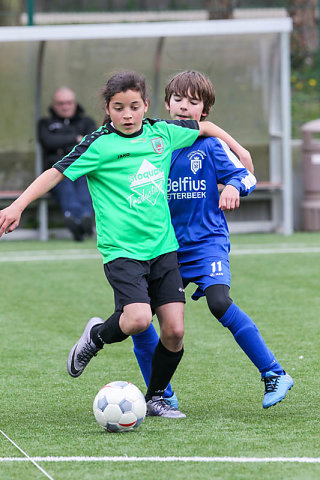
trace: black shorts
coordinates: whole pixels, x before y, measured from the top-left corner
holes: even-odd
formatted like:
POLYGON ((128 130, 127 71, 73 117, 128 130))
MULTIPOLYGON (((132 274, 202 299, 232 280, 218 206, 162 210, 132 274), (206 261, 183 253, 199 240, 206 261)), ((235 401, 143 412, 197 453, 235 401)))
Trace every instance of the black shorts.
POLYGON ((104 270, 107 278, 114 291, 115 310, 122 311, 124 306, 133 303, 146 303, 151 305, 152 310, 164 304, 175 302, 185 302, 185 294, 177 260, 177 256, 176 252, 171 252, 159 256, 153 259, 144 261, 121 257, 104 264, 104 270))

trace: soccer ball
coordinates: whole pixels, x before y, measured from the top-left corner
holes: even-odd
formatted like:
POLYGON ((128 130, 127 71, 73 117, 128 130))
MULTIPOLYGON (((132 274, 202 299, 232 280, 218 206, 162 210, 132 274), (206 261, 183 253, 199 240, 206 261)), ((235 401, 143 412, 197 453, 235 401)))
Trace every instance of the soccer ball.
POLYGON ((101 388, 94 400, 93 405, 93 413, 99 425, 109 432, 123 432, 132 430, 138 427, 144 419, 146 414, 146 404, 144 396, 136 386, 126 381, 116 381, 108 384, 101 388))

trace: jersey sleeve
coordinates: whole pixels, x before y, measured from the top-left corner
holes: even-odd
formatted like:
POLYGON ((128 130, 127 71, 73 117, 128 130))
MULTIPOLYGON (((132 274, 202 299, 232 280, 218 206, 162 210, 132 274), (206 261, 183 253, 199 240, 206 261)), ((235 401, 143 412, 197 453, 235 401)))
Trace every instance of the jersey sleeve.
POLYGON ((98 168, 100 160, 100 154, 98 146, 100 134, 100 132, 98 131, 85 136, 82 140, 80 144, 76 145, 70 153, 52 166, 55 168, 68 178, 73 181, 75 180, 83 175, 87 175, 94 172, 98 168))
POLYGON ((220 139, 216 138, 214 142, 213 154, 218 183, 225 185, 231 185, 238 189, 240 196, 247 196, 253 191, 256 186, 257 181, 254 175, 247 170, 236 156, 230 149, 226 143, 220 139))

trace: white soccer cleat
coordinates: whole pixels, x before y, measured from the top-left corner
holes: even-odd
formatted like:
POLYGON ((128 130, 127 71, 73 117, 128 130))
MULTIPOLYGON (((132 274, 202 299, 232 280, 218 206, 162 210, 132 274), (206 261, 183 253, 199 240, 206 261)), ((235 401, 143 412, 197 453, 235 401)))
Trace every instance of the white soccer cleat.
POLYGON ((77 377, 81 375, 83 371, 93 356, 97 356, 98 351, 102 349, 97 347, 92 340, 90 334, 92 328, 97 325, 105 323, 102 319, 98 317, 94 317, 89 320, 86 326, 82 335, 76 344, 74 345, 69 354, 67 365, 67 369, 69 374, 73 377, 77 377))
POLYGON ((167 404, 162 396, 154 396, 146 403, 147 411, 146 416, 159 416, 167 418, 186 418, 186 415, 183 413, 167 404))

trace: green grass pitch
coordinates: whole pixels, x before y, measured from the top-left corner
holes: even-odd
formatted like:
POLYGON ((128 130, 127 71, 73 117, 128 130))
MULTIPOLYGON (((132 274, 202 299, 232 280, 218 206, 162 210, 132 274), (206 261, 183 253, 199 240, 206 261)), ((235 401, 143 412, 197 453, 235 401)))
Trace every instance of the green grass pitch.
MULTIPOLYGON (((136 431, 122 434, 108 434, 96 423, 92 411, 92 402, 99 388, 110 381, 125 380, 133 382, 144 392, 145 387, 133 353, 131 339, 109 346, 94 359, 79 379, 68 377, 66 365, 69 350, 82 332, 87 319, 94 315, 106 318, 113 310, 113 295, 103 273, 102 262, 91 239, 79 245, 70 241, 26 242, 0 241, 0 324, 1 328, 0 343, 0 429, 31 457, 52 457, 51 461, 36 461, 53 480, 100 480, 108 478, 115 480, 178 479, 202 480, 221 479, 320 479, 320 463, 309 463, 307 459, 319 459, 320 445, 319 368, 320 332, 320 233, 303 233, 286 237, 275 235, 232 235, 231 269, 232 273, 231 296, 256 322, 268 345, 295 380, 295 385, 283 402, 267 410, 261 409, 264 387, 258 372, 238 347, 230 333, 211 316, 203 299, 197 302, 190 301, 193 285, 187 288, 185 354, 173 380, 173 385, 187 418, 178 421, 148 417, 136 431), (305 462, 256 462, 256 458, 305 457, 305 462), (150 461, 152 457, 178 457, 177 461, 150 461), (91 457, 112 457, 113 461, 92 461, 91 457), (124 461, 126 457, 146 457, 144 461, 124 461), (68 462, 58 457, 73 457, 68 462), (88 457, 77 462, 76 457, 88 457), (200 457, 197 462, 188 457, 200 457), (229 461, 221 461, 223 457, 229 457, 229 461)), ((46 478, 46 474, 29 461, 23 460, 23 455, 0 433, 0 479, 33 480, 46 478)))

